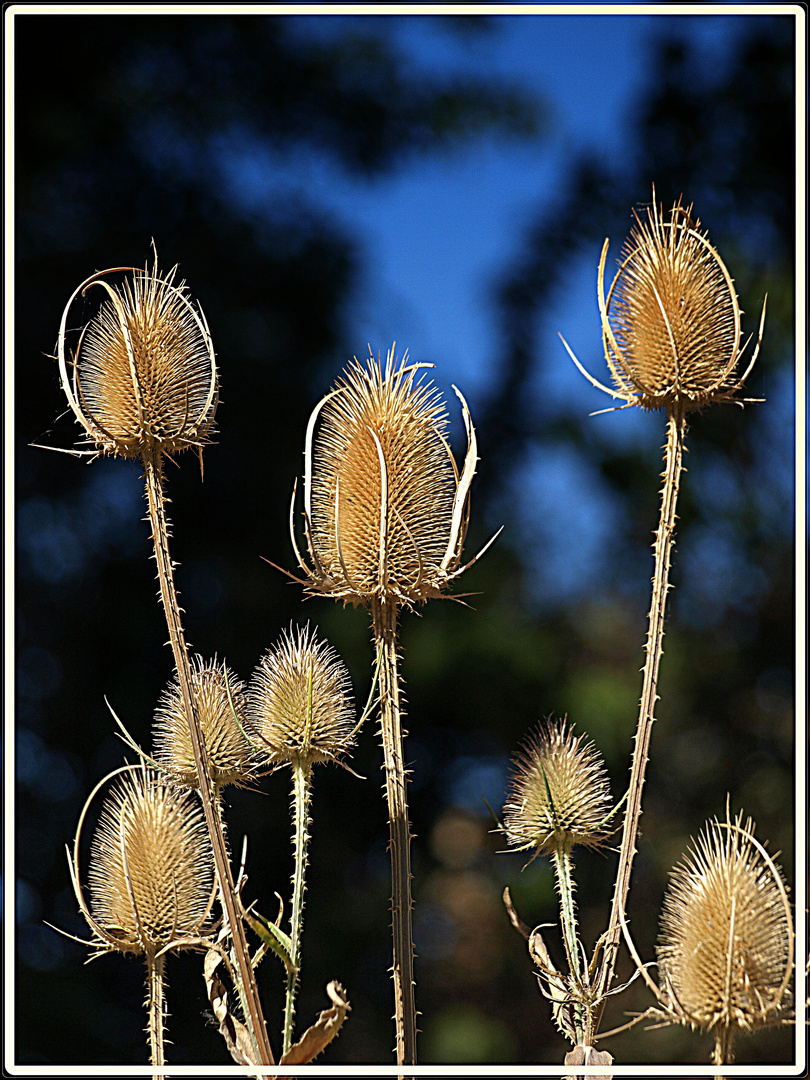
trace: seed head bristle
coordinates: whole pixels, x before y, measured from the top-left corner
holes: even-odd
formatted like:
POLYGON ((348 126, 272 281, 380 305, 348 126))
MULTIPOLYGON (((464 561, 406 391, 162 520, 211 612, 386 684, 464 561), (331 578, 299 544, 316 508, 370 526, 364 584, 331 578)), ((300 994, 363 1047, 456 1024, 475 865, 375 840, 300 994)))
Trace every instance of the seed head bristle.
POLYGON ((391 349, 384 364, 372 357, 364 367, 355 361, 312 415, 320 420, 305 480, 305 513, 313 571, 305 568, 311 592, 325 593, 355 605, 367 606, 374 601, 412 606, 442 593, 457 574, 466 527, 467 499, 475 462, 474 433, 464 404, 468 438, 468 460, 460 477, 446 438, 448 415, 440 390, 416 377, 418 369, 427 365, 407 364, 407 353, 399 363, 391 349))
POLYGON ((653 189, 653 200, 644 217, 634 210, 634 224, 623 248, 616 275, 605 297, 604 278, 608 241, 603 246, 598 273, 598 296, 605 356, 615 389, 605 386, 585 370, 563 338, 563 344, 581 372, 596 386, 614 398, 645 409, 662 409, 682 415, 718 401, 743 401, 735 395, 741 390, 756 361, 762 339, 765 316, 764 301, 756 344, 744 373, 737 371, 747 344, 742 339, 741 312, 733 281, 725 264, 688 208, 678 199, 666 219, 653 189))
POLYGON ((327 641, 320 641, 308 625, 283 633, 275 647, 268 649, 255 670, 247 691, 247 715, 251 733, 271 764, 279 764, 297 761, 311 763, 341 759, 354 745, 354 707, 349 674, 338 654, 327 641))
POLYGON ((164 278, 158 277, 156 257, 152 271, 131 269, 122 284, 111 285, 105 277, 122 271, 109 270, 93 275, 76 290, 65 308, 59 340, 60 374, 68 400, 87 437, 100 453, 111 453, 126 458, 138 458, 151 446, 168 453, 205 445, 211 438, 218 398, 218 377, 210 334, 202 312, 191 304, 184 284, 174 285, 174 269, 164 278), (93 286, 100 286, 108 296, 83 330, 71 362, 72 376, 65 359, 65 331, 67 315, 77 295, 86 293, 93 286))
POLYGON ((712 396, 729 388, 724 384, 736 359, 739 340, 739 309, 736 295, 721 260, 687 212, 677 203, 666 222, 653 206, 644 222, 638 215, 623 250, 621 266, 612 289, 608 308, 613 332, 623 363, 618 385, 626 385, 628 378, 649 407, 661 407, 668 399, 679 398, 696 405, 708 402, 712 396))
POLYGON ((741 829, 741 815, 734 826, 710 821, 685 859, 673 870, 664 902, 657 953, 664 995, 681 1021, 706 1032, 716 1026, 744 1031, 765 1026, 774 1020, 785 1004, 786 977, 789 973, 792 931, 786 909, 784 887, 777 865, 765 859, 753 842, 753 826, 750 818, 741 829))
POLYGON ((548 720, 536 735, 531 735, 513 760, 513 771, 504 812, 504 824, 509 844, 521 850, 534 849, 537 856, 558 851, 569 851, 575 846, 600 847, 609 835, 605 820, 611 809, 609 783, 603 760, 592 743, 583 743, 584 735, 575 737, 571 727, 563 720, 548 720))
MULTIPOLYGON (((214 784, 219 788, 231 783, 242 784, 250 780, 255 767, 252 751, 244 732, 246 728, 246 699, 244 683, 223 663, 207 661, 197 654, 189 663, 191 690, 195 697, 201 729, 208 753, 210 774, 214 784)), ((188 720, 177 674, 162 695, 154 717, 155 759, 181 785, 192 788, 199 786, 188 720)))
POLYGON ((213 886, 213 862, 202 810, 197 801, 148 769, 120 779, 104 803, 92 844, 88 875, 92 912, 107 944, 137 955, 152 954, 182 937, 199 934, 213 886))

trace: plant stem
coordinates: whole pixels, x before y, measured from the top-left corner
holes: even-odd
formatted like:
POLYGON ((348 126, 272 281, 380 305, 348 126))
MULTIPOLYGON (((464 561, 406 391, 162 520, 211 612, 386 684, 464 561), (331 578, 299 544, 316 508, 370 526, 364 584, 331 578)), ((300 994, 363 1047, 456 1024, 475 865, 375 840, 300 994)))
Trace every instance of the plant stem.
POLYGON ((392 888, 393 975, 395 998, 396 1048, 398 1065, 416 1064, 416 1015, 413 957, 410 846, 411 835, 407 809, 406 780, 403 758, 397 643, 397 614, 395 604, 374 600, 371 610, 380 674, 380 716, 389 818, 392 888))
POLYGON ((243 925, 239 913, 232 872, 219 816, 217 812, 208 756, 200 724, 195 698, 191 690, 191 678, 188 657, 173 574, 174 565, 169 554, 168 540, 170 532, 166 515, 160 450, 154 447, 143 452, 147 498, 160 586, 160 593, 166 617, 172 651, 189 727, 203 809, 211 843, 219 887, 234 948, 241 994, 248 1007, 247 1019, 257 1045, 258 1064, 275 1064, 267 1034, 243 925))
POLYGON ((301 961, 301 946, 305 885, 309 836, 308 828, 310 820, 312 766, 310 762, 299 761, 292 762, 293 788, 294 833, 293 839, 295 862, 294 866, 290 940, 293 970, 288 973, 286 995, 283 1040, 283 1053, 287 1054, 292 1044, 295 1009, 295 996, 298 984, 301 961))
MULTIPOLYGON (((579 981, 580 966, 577 933, 576 913, 573 895, 574 889, 571 871, 571 851, 562 846, 554 849, 552 856, 560 899, 560 908, 564 942, 569 971, 572 978, 579 981)), ((583 1008, 579 1003, 574 1004, 577 1045, 590 1045, 585 1042, 585 1026, 582 1021, 583 1008)))
MULTIPOLYGON (((734 1029, 729 1025, 718 1024, 714 1033, 714 1043, 712 1059, 712 1065, 725 1065, 733 1063, 734 1057, 733 1047, 734 1037, 734 1029)), ((721 1076, 718 1080, 724 1080, 721 1076)))
POLYGON ((670 587, 668 581, 675 527, 677 498, 682 467, 683 446, 686 427, 685 413, 676 406, 668 415, 666 448, 660 516, 654 547, 655 561, 647 637, 645 647, 646 654, 639 714, 618 866, 609 925, 605 939, 604 956, 599 978, 600 1014, 604 1004, 604 995, 609 989, 613 976, 629 885, 641 811, 641 803, 657 694, 657 680, 663 640, 666 599, 670 587))
MULTIPOLYGON (((147 954, 146 962, 147 966, 147 998, 148 1028, 150 1048, 150 1065, 155 1066, 161 1066, 165 1065, 164 1044, 164 978, 165 954, 157 957, 147 954)), ((155 1080, 164 1080, 159 1075, 155 1080)))

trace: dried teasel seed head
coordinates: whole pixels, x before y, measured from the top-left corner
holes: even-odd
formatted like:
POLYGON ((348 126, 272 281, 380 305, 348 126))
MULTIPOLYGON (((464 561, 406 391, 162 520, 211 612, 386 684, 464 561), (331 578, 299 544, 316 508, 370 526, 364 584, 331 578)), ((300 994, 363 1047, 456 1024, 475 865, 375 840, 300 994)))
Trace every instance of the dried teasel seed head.
POLYGON ((600 847, 610 833, 605 823, 611 809, 609 783, 603 760, 592 743, 584 743, 584 734, 576 737, 566 720, 548 720, 536 735, 530 736, 513 760, 513 771, 504 811, 504 825, 509 844, 521 850, 535 849, 535 856, 570 850, 577 845, 600 847))
POLYGON ((618 271, 605 298, 604 279, 608 240, 603 245, 598 272, 598 297, 605 355, 615 389, 604 385, 587 372, 562 336, 563 344, 579 370, 592 384, 615 399, 650 410, 662 408, 681 415, 719 401, 744 401, 734 397, 745 383, 757 359, 764 329, 765 305, 763 301, 756 346, 743 374, 736 373, 748 342, 742 342, 740 306, 730 273, 689 209, 676 202, 667 218, 654 197, 644 219, 634 210, 635 223, 623 249, 618 271))
POLYGON ((184 284, 174 285, 175 268, 164 279, 158 276, 156 255, 152 269, 115 268, 92 275, 75 290, 63 313, 58 344, 61 382, 71 408, 97 453, 137 459, 155 448, 167 454, 206 444, 212 432, 218 397, 218 378, 212 342, 204 315, 189 299, 184 284), (69 362, 65 355, 68 314, 79 294, 83 296, 95 285, 107 293, 97 312, 83 329, 69 362), (127 274, 122 283, 115 286, 106 280, 107 276, 127 274))
POLYGON ((151 955, 185 937, 199 935, 208 912, 213 883, 213 864, 204 817, 198 802, 147 768, 120 779, 105 800, 91 846, 88 880, 95 928, 108 946, 137 955, 151 955))
POLYGON ((438 388, 417 378, 418 369, 433 365, 407 364, 407 352, 399 363, 392 348, 384 365, 372 356, 365 367, 355 360, 332 392, 314 410, 307 433, 304 511, 312 570, 297 555, 309 589, 364 607, 374 602, 413 605, 439 595, 458 574, 467 523, 469 489, 477 458, 475 436, 466 403, 458 391, 469 441, 464 466, 460 474, 446 439, 448 419, 445 405, 438 388), (317 420, 320 427, 312 445, 317 420))
POLYGON ((255 670, 247 691, 248 718, 252 735, 265 752, 268 761, 277 764, 295 762, 306 764, 339 759, 354 745, 354 706, 348 671, 335 650, 325 641, 318 641, 316 633, 307 626, 283 633, 275 647, 268 649, 255 670))
POLYGON ((648 409, 698 409, 716 400, 728 399, 744 380, 734 383, 733 374, 742 352, 739 302, 731 278, 724 263, 688 210, 677 201, 666 220, 653 192, 653 202, 644 221, 638 213, 622 252, 620 266, 606 299, 602 299, 602 281, 607 247, 603 249, 599 272, 603 339, 609 366, 620 395, 648 409))
POLYGON ((760 1028, 778 1020, 786 1003, 786 992, 793 961, 793 930, 786 890, 778 867, 754 838, 751 819, 741 826, 742 814, 732 823, 709 822, 689 853, 673 871, 663 905, 657 954, 664 999, 681 1022, 705 1031, 718 1027, 743 1031, 760 1028))
MULTIPOLYGON (((197 654, 190 663, 191 690, 195 698, 201 729, 208 754, 210 774, 214 785, 219 789, 230 783, 239 784, 249 780, 254 770, 253 754, 245 733, 247 727, 245 686, 223 662, 207 661, 197 654)), ((155 760, 181 785, 192 788, 199 786, 187 715, 179 681, 176 675, 163 694, 155 713, 155 760)))

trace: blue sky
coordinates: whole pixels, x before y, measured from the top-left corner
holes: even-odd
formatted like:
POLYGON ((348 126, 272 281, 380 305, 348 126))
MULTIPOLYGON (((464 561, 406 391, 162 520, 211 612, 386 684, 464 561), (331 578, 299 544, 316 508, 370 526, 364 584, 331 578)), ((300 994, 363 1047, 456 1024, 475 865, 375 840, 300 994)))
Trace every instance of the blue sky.
MULTIPOLYGON (((313 200, 360 241, 366 272, 349 318, 358 353, 390 344, 392 329, 414 359, 437 361, 437 381, 460 383, 474 408, 477 397, 491 388, 491 359, 497 351, 491 303, 492 284, 519 251, 523 229, 550 203, 564 178, 567 161, 587 147, 603 155, 613 169, 634 153, 627 120, 646 78, 652 39, 678 25, 705 49, 707 69, 719 70, 733 40, 749 17, 717 14, 691 16, 650 14, 646 5, 638 5, 639 14, 497 15, 495 33, 465 39, 446 30, 440 21, 427 15, 387 16, 302 15, 289 17, 288 23, 301 38, 327 39, 346 30, 346 23, 379 20, 412 67, 430 74, 460 73, 498 76, 536 98, 544 106, 547 120, 546 136, 531 143, 494 139, 461 152, 416 160, 393 176, 365 182, 325 163, 316 150, 309 164, 298 151, 289 160, 254 158, 249 147, 227 165, 236 196, 259 207, 268 197, 313 200)), ((596 251, 592 264, 582 265, 564 307, 564 333, 591 339, 598 320, 595 297, 596 251)), ((555 391, 592 399, 558 344, 562 383, 555 391)))

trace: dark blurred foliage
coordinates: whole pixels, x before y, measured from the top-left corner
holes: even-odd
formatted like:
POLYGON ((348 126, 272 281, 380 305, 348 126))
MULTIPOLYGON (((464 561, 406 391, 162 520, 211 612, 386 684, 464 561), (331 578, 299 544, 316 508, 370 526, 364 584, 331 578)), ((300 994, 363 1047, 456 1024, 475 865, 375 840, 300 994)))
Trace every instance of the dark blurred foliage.
MULTIPOLYGON (((212 328, 223 380, 217 444, 205 452, 203 481, 191 456, 168 466, 174 546, 188 639, 201 654, 223 656, 244 678, 289 621, 311 619, 345 656, 361 702, 368 689, 370 657, 368 617, 320 599, 307 601, 260 557, 292 567, 286 521, 308 413, 353 352, 344 316, 359 269, 358 247, 310 198, 249 212, 233 200, 223 179, 242 147, 261 145, 271 154, 317 151, 361 175, 386 175, 417 156, 469 147, 480 133, 539 139, 540 109, 493 82, 415 80, 378 26, 353 22, 333 44, 305 44, 286 33, 284 17, 48 15, 17 18, 17 792, 17 1061, 52 1065, 145 1063, 142 970, 136 961, 107 956, 84 968, 85 951, 42 924, 44 920, 83 936, 63 854, 88 791, 124 754, 103 695, 140 743, 149 746, 152 710, 171 673, 137 466, 112 460, 84 464, 28 445, 71 446, 77 431, 65 413, 52 353, 63 305, 77 283, 102 266, 143 265, 153 236, 164 268, 178 263, 212 328)), ((690 42, 667 38, 648 57, 649 82, 636 118, 637 152, 631 161, 574 160, 558 205, 538 221, 496 298, 503 345, 496 392, 476 418, 482 461, 473 496, 470 554, 492 524, 508 523, 504 537, 463 580, 475 611, 445 600, 401 621, 409 716, 418 997, 423 1062, 560 1062, 564 1053, 520 940, 506 920, 500 894, 508 883, 520 915, 532 925, 556 918, 550 866, 503 853, 481 796, 500 812, 510 755, 542 715, 564 713, 604 751, 617 796, 626 782, 640 683, 664 419, 647 416, 635 440, 617 441, 608 433, 634 421, 626 412, 598 418, 547 405, 532 383, 568 359, 539 345, 544 325, 561 330, 553 310, 572 266, 586 255, 595 267, 605 234, 616 256, 633 207, 655 190, 665 204, 684 192, 730 266, 752 331, 766 290, 769 312, 762 357, 747 390, 766 404, 716 408, 692 419, 668 629, 630 914, 641 955, 651 960, 665 875, 707 817, 744 807, 793 880, 793 508, 773 478, 792 439, 784 427, 793 353, 793 23, 780 16, 754 19, 726 73, 697 71, 690 42), (563 604, 537 602, 533 583, 552 572, 526 532, 533 520, 529 463, 557 462, 562 454, 589 463, 614 524, 591 585, 563 604)), ((369 728, 352 764, 365 781, 326 766, 317 772, 299 1023, 305 1025, 326 1005, 324 985, 337 977, 348 989, 353 1010, 326 1064, 392 1061, 388 860, 379 748, 369 728)), ((286 779, 276 775, 230 799, 229 832, 236 857, 247 833, 248 893, 271 916, 292 869, 286 779)), ((211 1023, 198 958, 187 955, 169 961, 170 1061, 229 1064, 224 1044, 211 1023)), ((679 1030, 636 1031, 605 1044, 624 1063, 706 1062, 708 1041, 679 1030)), ((589 949, 606 924, 615 854, 578 858, 578 904, 589 949)), ((785 1030, 741 1042, 739 1062, 789 1061, 792 1032, 785 1030)), ((271 1036, 278 1043, 283 979, 269 958, 259 972, 271 1036)), ((636 985, 605 1014, 608 1027, 651 1002, 636 985)), ((592 341, 570 343, 598 378, 603 367, 596 315, 592 341)), ((570 489, 546 526, 563 533, 579 497, 570 489)), ((487 20, 452 19, 451 32, 493 32, 487 20)))

